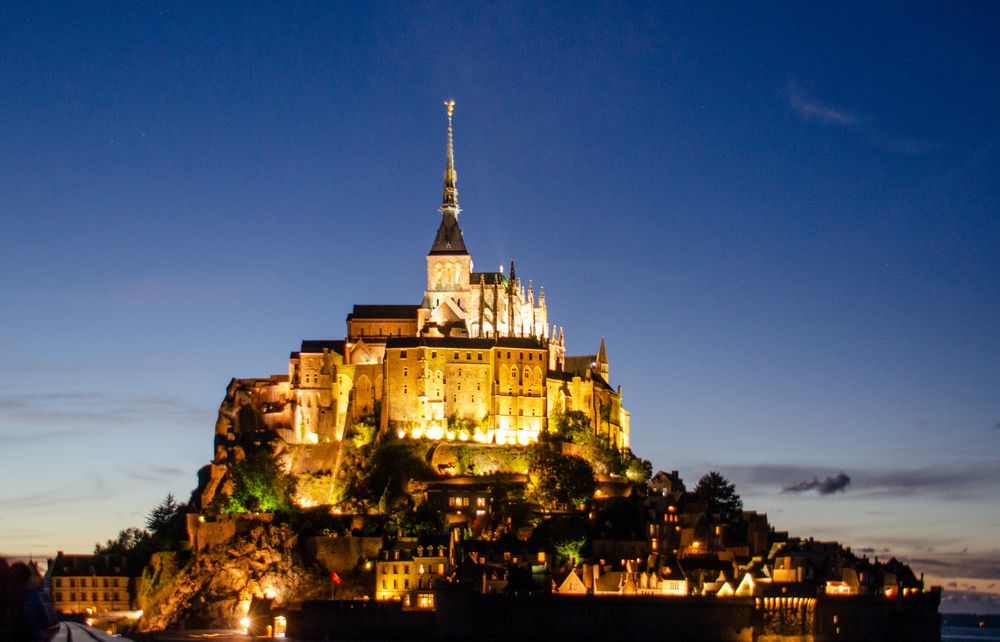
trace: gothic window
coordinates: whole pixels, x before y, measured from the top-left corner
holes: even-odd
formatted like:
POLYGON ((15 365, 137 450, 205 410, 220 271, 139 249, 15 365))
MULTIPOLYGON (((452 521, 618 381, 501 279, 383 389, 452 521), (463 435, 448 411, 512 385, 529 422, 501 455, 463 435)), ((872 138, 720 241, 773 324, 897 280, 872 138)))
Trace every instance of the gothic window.
POLYGON ((530 372, 529 370, 526 366, 523 371, 523 385, 528 386, 530 385, 530 372))
POLYGON ((511 378, 512 382, 516 381, 518 376, 517 369, 515 366, 511 366, 511 378))

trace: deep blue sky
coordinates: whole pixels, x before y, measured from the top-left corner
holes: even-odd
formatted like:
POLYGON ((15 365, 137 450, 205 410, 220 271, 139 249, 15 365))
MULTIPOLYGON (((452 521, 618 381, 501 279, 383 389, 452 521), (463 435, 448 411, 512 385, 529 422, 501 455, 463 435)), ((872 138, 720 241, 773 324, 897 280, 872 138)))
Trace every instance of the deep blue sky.
POLYGON ((82 551, 141 518, 168 490, 185 497, 210 456, 214 417, 229 378, 282 373, 300 338, 340 338, 352 303, 419 303, 425 258, 438 222, 445 128, 442 100, 455 97, 456 159, 466 241, 480 270, 517 258, 519 274, 545 286, 552 320, 566 327, 570 353, 592 352, 606 335, 615 384, 622 384, 633 419, 633 447, 660 468, 679 469, 690 484, 711 467, 736 480, 748 506, 767 511, 777 527, 898 555, 958 588, 1000 592, 1000 184, 1000 6, 994 3, 761 5, 580 4, 483 6, 211 3, 43 4, 0 4, 0 432, 6 464, 0 472, 0 553, 82 551), (781 489, 844 471, 853 481, 841 492, 824 496, 781 489))

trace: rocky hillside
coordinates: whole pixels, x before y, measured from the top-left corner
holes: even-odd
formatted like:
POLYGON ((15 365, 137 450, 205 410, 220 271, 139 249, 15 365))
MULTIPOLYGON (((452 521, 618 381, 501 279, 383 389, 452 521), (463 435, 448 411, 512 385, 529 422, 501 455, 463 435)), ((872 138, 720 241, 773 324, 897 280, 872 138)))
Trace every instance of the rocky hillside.
POLYGON ((179 626, 235 626, 249 600, 254 596, 275 595, 275 605, 283 605, 292 600, 322 599, 330 597, 330 581, 323 568, 303 563, 298 547, 298 537, 287 524, 260 524, 227 545, 218 546, 194 555, 184 564, 176 564, 170 556, 156 556, 140 582, 140 606, 145 612, 139 626, 141 631, 156 631, 179 626))

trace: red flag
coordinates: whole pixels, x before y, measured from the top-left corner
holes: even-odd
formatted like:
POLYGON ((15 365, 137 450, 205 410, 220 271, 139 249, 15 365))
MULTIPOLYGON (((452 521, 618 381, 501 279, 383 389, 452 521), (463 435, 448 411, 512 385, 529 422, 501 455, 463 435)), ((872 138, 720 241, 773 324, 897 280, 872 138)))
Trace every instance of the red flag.
POLYGON ((339 586, 341 583, 341 579, 337 573, 335 572, 331 572, 331 579, 334 584, 339 586))

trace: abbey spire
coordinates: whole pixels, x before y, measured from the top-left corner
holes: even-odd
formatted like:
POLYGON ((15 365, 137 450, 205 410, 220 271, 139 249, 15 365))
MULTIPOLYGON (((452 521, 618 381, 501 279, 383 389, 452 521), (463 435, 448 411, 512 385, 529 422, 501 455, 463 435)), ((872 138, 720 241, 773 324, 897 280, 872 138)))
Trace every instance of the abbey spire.
POLYGON ((461 210, 458 204, 457 173, 455 169, 452 120, 455 102, 451 100, 444 103, 447 109, 448 119, 446 162, 442 200, 441 206, 438 211, 442 214, 442 219, 433 244, 430 254, 467 254, 461 229, 458 224, 457 217, 461 210))

